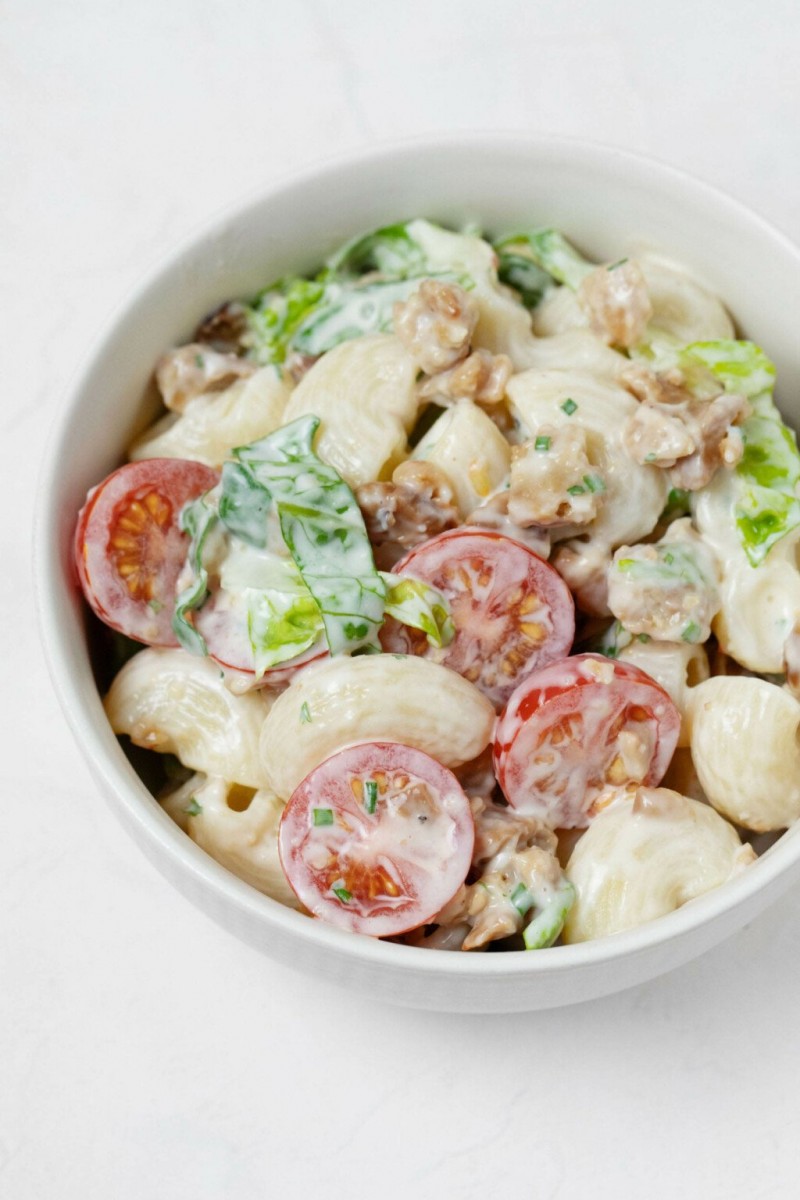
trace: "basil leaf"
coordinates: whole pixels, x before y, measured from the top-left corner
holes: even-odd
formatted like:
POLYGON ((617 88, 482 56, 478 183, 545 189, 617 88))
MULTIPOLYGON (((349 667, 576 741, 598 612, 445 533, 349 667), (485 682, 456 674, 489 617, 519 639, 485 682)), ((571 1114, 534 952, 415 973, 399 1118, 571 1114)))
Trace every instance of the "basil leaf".
POLYGON ((292 344, 292 336, 298 327, 319 304, 325 295, 325 288, 322 283, 299 278, 289 278, 276 282, 262 292, 251 306, 245 306, 247 330, 243 340, 248 349, 250 356, 263 365, 283 362, 292 344))
POLYGON ((501 248, 497 249, 498 259, 498 276, 501 282, 515 289, 519 294, 524 305, 531 310, 538 305, 546 293, 552 286, 552 277, 530 257, 513 247, 501 248))

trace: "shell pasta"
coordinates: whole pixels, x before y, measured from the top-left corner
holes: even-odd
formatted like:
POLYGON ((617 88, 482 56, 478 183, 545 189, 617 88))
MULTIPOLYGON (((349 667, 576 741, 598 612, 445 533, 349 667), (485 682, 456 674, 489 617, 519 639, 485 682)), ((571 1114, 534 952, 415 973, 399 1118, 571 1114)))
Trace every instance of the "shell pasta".
POLYGON ((734 878, 755 859, 754 836, 780 834, 800 816, 800 453, 774 402, 775 367, 756 344, 738 338, 722 300, 681 265, 652 251, 606 263, 591 262, 556 229, 533 227, 492 238, 419 219, 370 232, 343 245, 312 277, 289 276, 209 313, 187 344, 167 349, 154 370, 165 412, 130 448, 128 460, 90 492, 74 529, 75 570, 89 608, 125 660, 104 699, 108 721, 138 765, 136 746, 152 752, 145 775, 169 817, 207 854, 266 898, 341 929, 440 951, 535 951, 608 936, 660 918, 734 878))

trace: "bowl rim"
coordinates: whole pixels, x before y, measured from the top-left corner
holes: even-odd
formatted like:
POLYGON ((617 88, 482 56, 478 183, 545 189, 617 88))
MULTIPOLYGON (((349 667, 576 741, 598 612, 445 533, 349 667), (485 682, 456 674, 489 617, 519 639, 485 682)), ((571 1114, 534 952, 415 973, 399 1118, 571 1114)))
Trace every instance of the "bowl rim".
POLYGON ((710 204, 757 229, 794 261, 800 275, 800 250, 784 232, 742 202, 692 174, 651 156, 594 140, 523 132, 482 130, 432 134, 382 141, 325 157, 287 173, 225 205, 182 237, 167 254, 158 257, 114 308, 93 339, 64 389, 64 404, 50 426, 40 466, 33 531, 35 604, 46 664, 66 720, 108 803, 112 800, 148 847, 180 865, 194 884, 212 891, 240 914, 318 948, 377 967, 413 969, 426 975, 502 980, 519 976, 564 975, 583 967, 607 965, 657 949, 752 903, 755 894, 769 891, 769 902, 792 883, 792 869, 800 872, 800 839, 781 835, 763 856, 725 884, 650 922, 596 940, 551 948, 534 954, 455 955, 356 935, 314 920, 271 899, 233 875, 197 846, 157 805, 123 753, 109 726, 102 728, 89 710, 91 704, 64 664, 67 635, 52 600, 61 582, 58 512, 50 497, 57 467, 67 449, 72 419, 96 364, 129 316, 187 256, 265 203, 312 183, 319 187, 326 177, 414 154, 465 150, 492 155, 503 149, 534 157, 546 153, 581 160, 585 168, 616 161, 628 172, 675 187, 698 203, 710 204))

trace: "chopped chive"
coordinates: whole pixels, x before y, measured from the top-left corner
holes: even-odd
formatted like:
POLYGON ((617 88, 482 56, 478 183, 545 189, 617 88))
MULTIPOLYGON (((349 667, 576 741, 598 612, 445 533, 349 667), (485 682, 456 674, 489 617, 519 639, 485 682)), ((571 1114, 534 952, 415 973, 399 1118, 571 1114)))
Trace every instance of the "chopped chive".
POLYGON ((635 564, 636 560, 632 558, 619 559, 617 563, 617 568, 622 571, 630 570, 635 564))
POLYGON ((651 640, 649 635, 643 633, 639 634, 637 640, 641 643, 647 643, 651 640))
POLYGON ((375 814, 378 796, 378 783, 374 780, 366 780, 363 785, 364 795, 364 803, 366 811, 371 814, 375 814))
POLYGON ((192 816, 196 816, 201 814, 203 810, 201 805, 197 801, 196 797, 192 796, 189 803, 185 809, 186 814, 192 816))
POLYGON ((201 354, 196 354, 194 357, 195 366, 202 369, 204 366, 204 359, 201 354))
POLYGON ((701 631, 699 626, 696 622, 690 621, 684 628, 681 635, 682 640, 689 643, 693 643, 697 641, 701 631))
POLYGON ((307 702, 303 702, 300 709, 300 717, 301 723, 312 723, 312 718, 309 707, 307 702))
POLYGON ((646 455, 644 459, 645 463, 651 463, 656 461, 657 456, 655 452, 651 452, 646 455))
POLYGON ((569 486, 567 489, 568 494, 575 496, 577 495, 584 494, 586 490, 582 485, 576 485, 569 486))
POLYGON ((566 415, 570 416, 577 410, 578 406, 576 402, 571 398, 567 398, 560 406, 566 415))
POLYGON ((337 898, 343 903, 348 903, 352 898, 352 894, 342 885, 332 887, 332 891, 337 898))
POLYGON ((524 916, 530 909, 533 905, 533 900, 526 886, 521 881, 516 887, 510 897, 511 902, 516 908, 520 915, 524 916))
POLYGON ((627 257, 624 257, 611 264, 607 268, 607 270, 610 271, 614 270, 629 261, 627 257))
POLYGON ((544 435, 540 435, 535 440, 534 447, 536 451, 547 451, 550 449, 551 441, 551 437, 544 435))
POLYGON ((588 490, 592 493, 600 493, 605 491, 605 484, 603 480, 600 476, 592 475, 587 475, 582 478, 588 490))
POLYGON ((671 565, 674 561, 674 557, 672 553, 668 552, 664 554, 664 564, 671 565))
POLYGON ((314 826, 328 826, 334 824, 333 810, 329 808, 315 808, 313 811, 313 822, 314 826))

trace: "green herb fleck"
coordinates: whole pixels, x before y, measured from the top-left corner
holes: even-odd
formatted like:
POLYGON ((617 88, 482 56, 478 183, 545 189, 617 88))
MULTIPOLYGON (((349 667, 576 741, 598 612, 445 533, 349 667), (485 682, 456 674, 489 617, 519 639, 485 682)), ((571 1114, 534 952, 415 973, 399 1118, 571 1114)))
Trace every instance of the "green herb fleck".
POLYGON ((196 354, 194 357, 195 366, 201 369, 204 367, 204 358, 202 354, 196 354))
POLYGON ((535 439, 534 447, 536 451, 547 451, 550 449, 551 441, 551 437, 542 434, 535 439))
POLYGON ((192 816, 197 816, 201 814, 203 810, 201 805, 197 801, 196 797, 193 795, 190 799, 189 803, 185 809, 186 814, 192 816))
POLYGON ((378 783, 374 780, 366 780, 363 785, 364 795, 364 806, 368 814, 375 814, 378 796, 378 783))
POLYGON ((313 822, 314 826, 329 826, 334 824, 333 810, 329 808, 313 808, 313 822))
POLYGON ((609 265, 607 268, 608 271, 612 271, 623 265, 629 261, 628 257, 624 257, 609 265))
POLYGON ((352 894, 342 885, 338 886, 334 886, 332 890, 335 896, 343 903, 348 903, 352 898, 352 894))
POLYGON ((313 719, 307 702, 304 701, 300 709, 300 719, 301 723, 311 723, 313 719))
POLYGON ((663 561, 668 565, 671 565, 674 561, 674 556, 671 552, 664 553, 664 557, 663 561))
POLYGON ((657 456, 655 452, 650 452, 645 456, 644 463, 652 463, 656 461, 657 456))
POLYGON ((560 406, 562 410, 568 417, 574 414, 578 407, 577 403, 571 398, 567 398, 560 406))
POLYGON ((586 489, 581 485, 576 484, 569 487, 567 489, 568 494, 575 496, 580 495, 585 493, 586 489))
POLYGON ((148 605, 154 613, 158 613, 163 609, 163 605, 159 600, 153 599, 148 601, 148 605))
POLYGON ((583 481, 590 493, 601 493, 605 491, 605 484, 602 478, 596 475, 587 475, 583 477, 583 481))
POLYGON ((699 636, 701 632, 700 626, 695 622, 689 621, 682 631, 681 637, 684 642, 693 643, 699 640, 699 636))
POLYGON ((647 643, 651 640, 649 635, 643 633, 638 635, 637 640, 641 643, 647 643))

